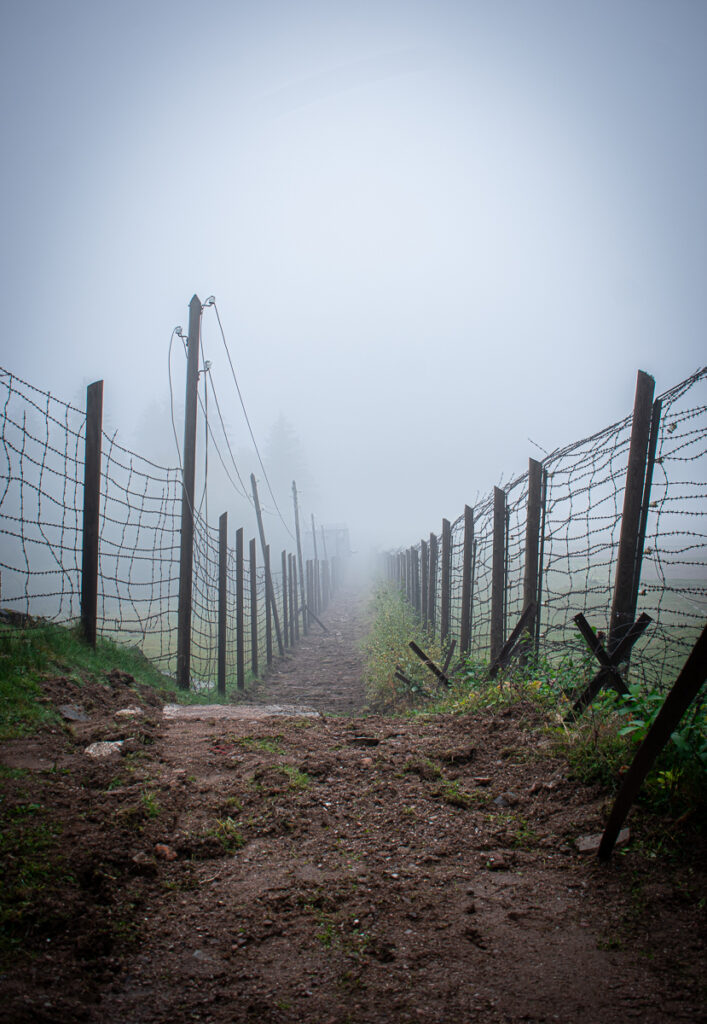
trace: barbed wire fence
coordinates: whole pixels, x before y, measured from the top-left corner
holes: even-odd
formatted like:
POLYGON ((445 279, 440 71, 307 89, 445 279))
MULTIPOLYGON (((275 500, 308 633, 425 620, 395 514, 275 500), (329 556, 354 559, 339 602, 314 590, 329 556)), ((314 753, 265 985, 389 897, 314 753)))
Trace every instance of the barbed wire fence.
MULTIPOLYGON (((538 573, 527 590, 529 485, 531 469, 482 500, 450 524, 449 567, 442 565, 445 528, 408 548, 387 554, 386 575, 400 586, 432 634, 438 634, 443 642, 457 641, 463 654, 492 662, 531 598, 537 608, 530 627, 537 653, 552 660, 586 658, 587 648, 572 620, 580 611, 600 635, 610 635, 634 413, 593 435, 554 451, 535 464, 540 474, 542 496, 537 544, 538 573), (463 590, 465 559, 468 563, 467 610, 463 590), (473 520, 473 537, 466 537, 465 519, 473 520), (428 592, 423 595, 420 579, 428 581, 428 592), (448 598, 442 593, 447 578, 448 598)), ((631 672, 655 689, 669 686, 707 620, 707 366, 664 393, 653 403, 654 431, 645 460, 639 546, 634 567, 634 612, 645 612, 653 620, 633 649, 631 672)))
MULTIPOLYGON (((31 619, 78 626, 82 613, 82 572, 86 413, 0 368, 0 615, 5 635, 21 633, 31 619)), ((165 676, 176 676, 180 563, 180 520, 183 490, 183 468, 160 466, 119 444, 116 438, 101 430, 99 541, 96 629, 99 636, 137 647, 165 676)), ((233 546, 225 545, 225 685, 230 688, 252 682, 274 659, 272 609, 267 602, 265 569, 252 549, 239 568, 233 546), (238 637, 239 604, 242 630, 238 637)), ((190 631, 191 652, 190 683, 195 689, 214 690, 219 671, 220 532, 195 508, 190 631)), ((296 556, 285 551, 282 566, 271 571, 275 607, 285 628, 284 647, 292 648, 306 628, 306 611, 299 600, 299 571, 296 556)), ((325 610, 332 592, 322 584, 333 576, 333 563, 309 559, 302 566, 316 583, 307 600, 313 613, 325 610)))

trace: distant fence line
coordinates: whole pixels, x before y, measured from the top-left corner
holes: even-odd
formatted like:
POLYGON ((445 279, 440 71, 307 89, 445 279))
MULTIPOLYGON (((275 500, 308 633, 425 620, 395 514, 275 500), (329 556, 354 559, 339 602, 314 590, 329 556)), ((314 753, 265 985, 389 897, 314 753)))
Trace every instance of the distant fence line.
MULTIPOLYGON (((37 616, 61 623, 76 623, 82 616, 82 577, 84 549, 84 483, 86 464, 86 413, 0 368, 0 608, 25 616, 37 616)), ((98 635, 135 645, 166 674, 176 675, 180 559, 180 512, 183 490, 181 469, 161 467, 124 447, 101 429, 95 629, 98 635)), ((285 647, 292 647, 312 620, 302 607, 297 556, 285 551, 272 558, 273 607, 268 600, 264 565, 253 540, 245 548, 242 562, 233 546, 193 508, 194 537, 190 628, 191 654, 189 676, 194 687, 213 687, 219 675, 219 599, 227 625, 223 638, 225 684, 232 685, 258 676, 277 654, 272 615, 277 614, 285 647)), ((339 558, 303 560, 305 605, 315 615, 326 606, 342 569, 339 558)))
POLYGON ((707 620, 707 366, 653 400, 653 378, 639 372, 634 413, 589 437, 552 452, 541 461, 530 459, 528 471, 481 500, 451 523, 443 519, 442 531, 385 557, 386 575, 401 586, 426 626, 445 641, 456 639, 462 652, 492 662, 528 604, 536 606, 528 625, 538 652, 550 656, 587 650, 571 620, 579 611, 614 643, 639 611, 651 615, 652 623, 633 651, 632 674, 640 673, 652 687, 668 686, 707 620))

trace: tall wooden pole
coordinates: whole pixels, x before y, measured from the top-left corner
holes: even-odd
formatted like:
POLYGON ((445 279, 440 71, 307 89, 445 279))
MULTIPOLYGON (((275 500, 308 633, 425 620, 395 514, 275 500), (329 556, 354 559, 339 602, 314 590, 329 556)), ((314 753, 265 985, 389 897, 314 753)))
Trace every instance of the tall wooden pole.
POLYGON ((500 488, 494 487, 492 575, 491 596, 490 651, 490 663, 494 663, 498 657, 505 641, 504 628, 506 549, 506 493, 500 488))
POLYGON ((264 562, 265 572, 266 594, 266 604, 269 608, 274 622, 278 644, 279 655, 284 656, 284 648, 274 592, 270 567, 269 547, 266 542, 261 509, 255 476, 251 473, 251 484, 264 562))
POLYGON ((86 424, 85 447, 81 597, 81 618, 83 637, 95 649, 97 632, 100 486, 102 438, 103 380, 88 385, 86 400, 86 424))
POLYGON ((238 690, 245 690, 245 662, 244 629, 244 535, 242 527, 236 531, 236 664, 237 686, 238 690))
POLYGON ((634 581, 640 573, 640 565, 636 566, 648 447, 650 434, 655 381, 653 377, 639 369, 637 379, 620 536, 617 559, 614 592, 611 616, 609 645, 608 654, 612 653, 632 623, 632 612, 634 581))
POLYGON ((197 409, 198 368, 200 349, 200 324, 202 307, 198 295, 193 295, 189 309, 189 330, 187 346, 187 364, 183 460, 183 480, 180 541, 180 565, 178 611, 177 664, 177 684, 180 689, 189 690, 190 683, 191 628, 194 518, 197 409))
POLYGON ((283 629, 283 635, 285 646, 290 646, 289 628, 288 589, 288 565, 287 552, 283 549, 281 553, 282 589, 283 629))
POLYGON ((219 517, 219 547, 218 551, 219 563, 218 598, 218 642, 217 677, 217 690, 220 695, 226 695, 226 650, 227 628, 227 511, 219 517))
POLYGON ((448 638, 450 628, 451 596, 451 560, 452 556, 451 545, 451 525, 448 519, 442 519, 442 550, 441 583, 440 628, 440 639, 442 643, 448 638))
POLYGON ((528 620, 526 629, 533 641, 524 644, 522 652, 523 663, 534 648, 535 628, 539 594, 539 563, 543 468, 541 462, 529 458, 525 548, 523 611, 531 605, 535 608, 528 620))
POLYGON ((303 633, 307 636, 308 626, 306 611, 305 584, 305 578, 300 529, 298 500, 296 484, 294 480, 292 485, 294 508, 297 550, 298 570, 300 590, 300 602, 303 615, 303 633))
POLYGON ((460 645, 460 655, 469 654, 471 642, 471 608, 472 586, 472 569, 474 534, 473 510, 465 504, 464 513, 464 529, 463 552, 460 645))
POLYGON ((438 552, 438 542, 435 534, 431 533, 429 539, 429 561, 428 584, 428 622, 432 637, 435 633, 436 617, 436 595, 438 552))
POLYGON ((259 654, 258 647, 258 611, 257 588, 257 570, 256 541, 253 537, 249 543, 250 603, 251 661, 251 669, 253 676, 257 678, 259 669, 258 658, 259 654))
POLYGON ((429 566, 428 545, 425 540, 421 540, 420 545, 421 571, 421 612, 423 629, 427 630, 428 620, 428 572, 429 566))

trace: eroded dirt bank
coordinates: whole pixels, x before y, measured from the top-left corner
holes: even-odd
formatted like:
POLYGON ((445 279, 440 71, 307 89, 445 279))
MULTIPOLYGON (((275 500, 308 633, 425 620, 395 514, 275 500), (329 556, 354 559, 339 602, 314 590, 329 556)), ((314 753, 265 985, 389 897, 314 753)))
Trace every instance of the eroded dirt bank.
MULTIPOLYGON (((44 806, 43 821, 58 826, 64 857, 61 878, 46 886, 26 924, 26 948, 5 966, 0 988, 6 1020, 25 1022, 273 1022, 542 1022, 697 1021, 705 1018, 705 850, 694 849, 694 857, 666 858, 636 818, 630 845, 606 867, 577 852, 574 839, 602 828, 603 795, 568 779, 566 765, 553 757, 534 709, 519 707, 500 717, 390 718, 375 717, 167 719, 142 700, 143 712, 130 726, 118 725, 113 712, 135 700, 127 682, 116 677, 103 692, 68 694, 89 707, 90 722, 1 748, 2 763, 25 767, 25 774, 5 780, 7 801, 44 806), (134 738, 127 756, 96 763, 81 753, 87 741, 128 733, 134 738)), ((345 703, 346 686, 327 682, 340 657, 319 673, 314 652, 298 680, 308 704, 317 701, 317 679, 327 703, 336 687, 345 703)), ((261 690, 266 700, 294 696, 278 679, 261 690)), ((47 690, 54 700, 71 686, 57 684, 47 690)), ((288 668, 291 686, 297 679, 297 657, 288 668)))

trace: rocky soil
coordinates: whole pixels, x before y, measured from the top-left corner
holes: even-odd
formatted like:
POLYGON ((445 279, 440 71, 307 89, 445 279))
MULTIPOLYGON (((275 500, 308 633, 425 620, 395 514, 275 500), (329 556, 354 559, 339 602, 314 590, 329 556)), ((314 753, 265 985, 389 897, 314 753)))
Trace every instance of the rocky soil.
POLYGON ((359 641, 364 628, 361 605, 343 597, 325 615, 328 634, 313 631, 298 651, 227 716, 201 708, 165 716, 160 699, 113 672, 100 687, 77 686, 63 679, 46 681, 46 700, 78 709, 87 719, 0 745, 6 935, 0 990, 4 1020, 15 1022, 152 1022, 331 1022, 550 1022, 698 1021, 706 1018, 705 973, 707 874, 703 846, 683 841, 680 853, 660 841, 666 824, 634 814, 629 842, 605 866, 577 850, 576 839, 601 830, 608 796, 570 779, 533 707, 520 706, 500 716, 384 717, 364 715, 359 641), (123 746, 102 760, 83 753, 90 742, 121 740, 123 746), (321 714, 281 713, 283 704, 312 707, 321 714))

